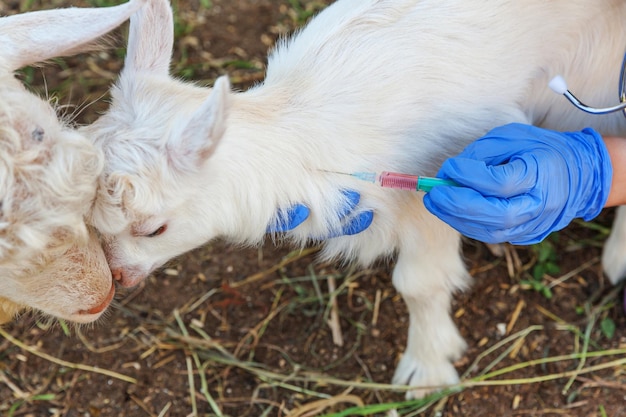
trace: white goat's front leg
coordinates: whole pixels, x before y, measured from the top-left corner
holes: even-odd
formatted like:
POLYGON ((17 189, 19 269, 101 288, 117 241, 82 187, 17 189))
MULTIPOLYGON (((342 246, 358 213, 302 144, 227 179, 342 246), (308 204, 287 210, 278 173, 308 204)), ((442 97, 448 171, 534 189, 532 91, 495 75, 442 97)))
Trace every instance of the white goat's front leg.
POLYGON ((450 315, 450 305, 453 292, 468 285, 469 277, 460 255, 460 237, 456 232, 432 218, 420 225, 422 236, 418 236, 415 229, 411 240, 401 247, 396 266, 393 272, 393 284, 402 295, 407 305, 410 317, 407 347, 397 367, 393 380, 394 384, 415 386, 416 388, 407 392, 407 399, 420 398, 439 387, 456 384, 460 380, 452 362, 459 359, 465 350, 466 344, 460 335, 450 315), (424 230, 426 226, 434 226, 429 230, 424 230))
POLYGON ((603 268, 610 281, 615 284, 626 277, 626 206, 622 206, 617 208, 616 214, 611 233, 605 244, 602 257, 602 262, 603 268))

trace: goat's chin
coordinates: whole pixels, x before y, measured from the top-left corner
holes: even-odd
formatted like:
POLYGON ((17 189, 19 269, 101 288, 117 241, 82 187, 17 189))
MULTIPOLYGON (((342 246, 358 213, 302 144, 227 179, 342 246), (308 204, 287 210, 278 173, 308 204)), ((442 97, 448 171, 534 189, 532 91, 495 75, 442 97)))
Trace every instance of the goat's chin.
POLYGON ((113 300, 116 291, 115 284, 109 276, 108 287, 91 288, 96 292, 91 293, 67 291, 65 288, 53 287, 39 293, 24 293, 25 299, 18 303, 6 297, 0 297, 0 325, 12 321, 23 311, 33 311, 51 319, 55 318, 78 324, 86 324, 96 321, 106 312, 113 300))

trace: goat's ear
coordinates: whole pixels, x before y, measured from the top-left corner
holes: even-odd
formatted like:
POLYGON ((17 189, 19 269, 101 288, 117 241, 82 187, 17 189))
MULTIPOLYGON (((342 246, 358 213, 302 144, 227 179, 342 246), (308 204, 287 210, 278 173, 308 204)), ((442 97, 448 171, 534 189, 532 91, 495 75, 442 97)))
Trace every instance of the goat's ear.
POLYGON ((192 115, 184 121, 178 130, 178 134, 167 143, 168 160, 173 167, 182 170, 199 168, 212 154, 223 135, 226 128, 226 122, 230 99, 230 85, 227 77, 223 76, 217 79, 210 95, 192 115))
POLYGON ((151 0, 147 5, 131 17, 127 53, 125 61, 124 73, 145 72, 168 76, 173 47, 174 35, 174 26, 172 10, 168 0, 151 0))
POLYGON ((112 30, 126 20, 146 2, 146 0, 132 0, 127 3, 115 7, 97 8, 78 8, 56 9, 26 13, 0 18, 0 66, 3 70, 12 71, 28 65, 47 60, 54 57, 71 55, 79 52, 95 40, 112 30))

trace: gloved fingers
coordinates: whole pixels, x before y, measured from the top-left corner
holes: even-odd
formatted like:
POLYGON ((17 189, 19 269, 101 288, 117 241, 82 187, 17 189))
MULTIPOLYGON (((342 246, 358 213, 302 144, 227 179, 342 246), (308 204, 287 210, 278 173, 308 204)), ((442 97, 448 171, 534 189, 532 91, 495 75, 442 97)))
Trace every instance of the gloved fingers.
POLYGON ((558 152, 566 150, 573 137, 586 136, 580 132, 574 133, 565 133, 548 130, 529 125, 514 123, 494 128, 483 136, 466 147, 458 156, 469 159, 482 160, 488 165, 499 165, 508 162, 512 157, 541 149, 548 151, 558 152))
POLYGON ((348 221, 341 225, 341 229, 337 231, 316 239, 317 240, 324 240, 338 237, 342 236, 353 235, 357 234, 363 231, 369 227, 372 223, 374 214, 373 211, 369 210, 360 213, 348 219, 348 221))
POLYGON ((308 218, 310 211, 307 206, 301 204, 297 204, 284 211, 280 211, 275 222, 267 226, 267 233, 283 232, 291 230, 298 226, 308 218))
POLYGON ((351 190, 342 190, 342 194, 346 197, 346 204, 338 211, 338 215, 340 219, 342 219, 347 216, 353 211, 360 201, 360 195, 358 192, 351 190))
POLYGON ((533 196, 528 194, 510 198, 485 197, 478 192, 469 188, 446 186, 439 186, 434 188, 424 196, 423 200, 426 207, 430 212, 464 234, 463 228, 479 227, 485 230, 505 230, 521 224, 525 224, 538 216, 542 209, 537 200, 533 196))
POLYGON ((522 226, 509 229, 490 229, 480 224, 465 224, 461 227, 450 225, 456 230, 463 235, 476 240, 490 244, 509 243, 516 245, 530 245, 538 243, 545 239, 552 231, 547 231, 540 234, 529 234, 522 226))
POLYGON ((438 186, 425 195, 424 202, 428 210, 463 234, 482 241, 494 243, 507 241, 516 244, 532 244, 540 241, 553 231, 562 229, 575 217, 593 218, 605 204, 611 186, 612 176, 611 160, 601 136, 591 129, 586 129, 580 132, 557 132, 526 125, 513 124, 496 128, 470 145, 458 156, 445 162, 437 176, 457 182, 462 187, 438 186))
POLYGON ((347 223, 342 226, 342 235, 354 235, 359 233, 363 231, 371 225, 374 215, 372 210, 362 212, 350 219, 347 223))
POLYGON ((517 124, 510 124, 497 127, 488 132, 482 137, 468 145, 458 156, 460 157, 485 161, 489 165, 497 165, 505 162, 521 150, 528 149, 537 146, 537 142, 534 138, 539 132, 527 130, 529 126, 517 124))
MULTIPOLYGON (((373 220, 373 211, 369 210, 357 214, 357 215, 350 218, 343 225, 339 235, 352 235, 357 234, 368 228, 371 224, 373 220)), ((360 201, 360 194, 353 190, 342 190, 342 194, 346 197, 347 205, 343 207, 339 214, 340 220, 349 217, 354 211, 360 201)), ((336 237, 335 235, 328 237, 336 237)))
MULTIPOLYGON (((279 211, 275 222, 267 227, 267 233, 284 232, 293 230, 306 220, 310 214, 310 209, 306 206, 302 204, 296 204, 285 211, 279 211)), ((328 237, 335 237, 342 234, 346 235, 350 235, 358 233, 364 230, 371 224, 373 217, 373 212, 364 212, 351 218, 349 222, 342 226, 342 231, 328 237)), ((344 195, 346 204, 341 207, 337 214, 341 220, 349 216, 360 202, 360 193, 350 190, 342 190, 342 194, 344 195)))
POLYGON ((371 224, 373 220, 373 211, 365 211, 351 217, 350 217, 359 203, 360 201, 360 195, 358 192, 351 190, 342 190, 342 194, 346 197, 346 204, 337 212, 340 219, 348 218, 342 225, 340 230, 323 237, 323 239, 328 239, 340 236, 357 234, 368 228, 371 224))
POLYGON ((446 160, 437 175, 442 178, 451 179, 461 185, 475 190, 484 196, 496 196, 502 198, 508 198, 527 193, 535 187, 538 176, 536 159, 532 158, 523 159, 516 157, 504 164, 498 165, 487 165, 484 161, 457 157, 446 160))
POLYGON ((501 238, 501 242, 508 242, 515 245, 530 245, 538 243, 542 241, 550 234, 554 231, 560 230, 562 228, 537 228, 532 230, 528 230, 527 225, 520 225, 506 230, 500 231, 501 238))

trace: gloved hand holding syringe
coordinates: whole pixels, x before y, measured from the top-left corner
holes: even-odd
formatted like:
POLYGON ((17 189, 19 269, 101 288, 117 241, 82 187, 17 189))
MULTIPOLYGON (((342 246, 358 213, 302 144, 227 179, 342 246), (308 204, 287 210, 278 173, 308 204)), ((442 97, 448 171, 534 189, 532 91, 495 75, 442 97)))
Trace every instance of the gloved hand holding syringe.
MULTIPOLYGON (((612 155, 600 134, 589 128, 573 132, 560 132, 514 123, 495 128, 466 147, 462 153, 446 160, 437 175, 446 179, 424 177, 387 172, 376 173, 362 172, 351 173, 339 172, 333 173, 347 175, 385 187, 406 190, 427 192, 423 199, 425 209, 464 235, 488 243, 510 242, 521 245, 533 244, 541 241, 552 232, 561 229, 577 217, 589 221, 599 214, 604 206, 621 205, 624 198, 620 192, 610 193, 614 175, 612 158, 621 159, 624 138, 606 137, 607 143, 611 143, 612 155), (454 187, 435 187, 445 185, 454 187)), ((568 89, 563 79, 558 76, 549 86, 586 112, 596 114, 626 110, 626 56, 620 80, 620 105, 608 108, 595 108, 582 104, 568 89)), ((295 204, 284 218, 267 228, 272 232, 292 230, 309 217, 309 208, 302 204, 295 204)), ((373 220, 373 210, 359 210, 342 229, 341 234, 352 235, 367 229, 373 220)), ((340 217, 345 217, 359 205, 360 193, 351 190, 343 191, 349 206, 340 210, 340 217)), ((623 163, 619 163, 615 183, 623 184, 623 163)), ((619 190, 624 187, 612 187, 619 190)))
POLYGON ((351 176, 367 182, 374 183, 382 187, 403 190, 428 192, 434 187, 439 185, 458 186, 456 182, 450 180, 399 173, 384 171, 379 173, 367 172, 341 173, 343 172, 333 172, 333 173, 351 176))
MULTIPOLYGON (((518 245, 527 245, 540 242, 551 233, 567 226, 573 219, 580 218, 588 221, 596 217, 607 203, 613 178, 612 159, 601 135, 590 128, 572 132, 559 132, 522 124, 510 124, 495 128, 466 147, 460 154, 445 161, 438 173, 439 181, 456 181, 456 187, 428 187, 422 202, 427 210, 465 236, 489 243, 509 242, 518 245)), ((407 183, 387 181, 385 175, 361 175, 364 180, 398 188, 417 190, 419 177, 409 176, 407 183)))

